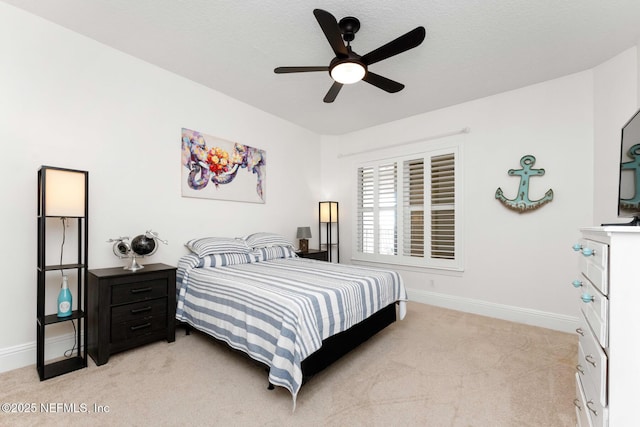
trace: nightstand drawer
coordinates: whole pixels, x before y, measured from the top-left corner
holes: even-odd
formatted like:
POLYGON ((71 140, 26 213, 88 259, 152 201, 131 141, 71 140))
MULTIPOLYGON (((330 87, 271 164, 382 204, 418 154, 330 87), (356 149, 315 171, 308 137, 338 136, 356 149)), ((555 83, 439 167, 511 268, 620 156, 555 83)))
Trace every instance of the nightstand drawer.
POLYGON ((137 280, 134 282, 114 285, 111 292, 111 304, 120 304, 159 298, 167 295, 167 280, 163 278, 162 279, 146 280, 147 281, 137 280))
POLYGON ((111 318, 114 324, 146 317, 151 316, 161 316, 166 315, 167 307, 167 303, 166 298, 159 298, 159 299, 118 306, 112 308, 111 318))
POLYGON ((323 261, 328 261, 328 251, 326 250, 320 250, 310 249, 306 252, 297 252, 297 254, 300 258, 313 259, 323 261))
POLYGON ((166 333, 167 318, 164 314, 163 316, 150 316, 130 321, 113 324, 111 330, 111 342, 116 343, 156 333, 161 335, 166 333))

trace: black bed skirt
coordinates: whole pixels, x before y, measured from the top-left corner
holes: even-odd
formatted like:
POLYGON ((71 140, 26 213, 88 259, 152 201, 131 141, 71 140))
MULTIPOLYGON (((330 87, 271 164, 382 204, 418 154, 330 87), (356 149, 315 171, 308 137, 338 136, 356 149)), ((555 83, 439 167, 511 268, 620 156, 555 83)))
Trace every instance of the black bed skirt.
POLYGON ((396 321, 396 308, 394 302, 363 321, 342 332, 323 340, 322 347, 302 361, 303 383, 307 381, 310 377, 316 374, 365 341, 392 323, 396 321))
MULTIPOLYGON (((303 377, 303 384, 316 374, 324 369, 337 360, 380 331, 396 321, 396 310, 395 303, 391 303, 368 318, 346 330, 323 340, 322 347, 302 361, 301 366, 303 377)), ((229 346, 223 341, 202 332, 209 337, 226 345, 232 350, 239 353, 260 365, 265 367, 268 371, 268 366, 251 358, 248 354, 229 346)), ((188 336, 192 329, 198 330, 185 322, 177 321, 178 325, 184 327, 188 336)), ((272 389, 273 387, 270 383, 268 388, 272 389)))

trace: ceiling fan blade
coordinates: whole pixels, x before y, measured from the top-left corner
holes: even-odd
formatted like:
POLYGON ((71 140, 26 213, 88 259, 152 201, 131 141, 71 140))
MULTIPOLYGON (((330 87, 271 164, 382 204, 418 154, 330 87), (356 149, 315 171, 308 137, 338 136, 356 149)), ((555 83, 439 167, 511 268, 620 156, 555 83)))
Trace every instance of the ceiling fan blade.
POLYGON ((314 9, 313 12, 333 51, 339 57, 347 57, 348 53, 347 49, 343 41, 341 32, 336 19, 332 14, 321 9, 314 9))
POLYGON ((274 72, 278 74, 285 73, 313 72, 320 71, 328 71, 330 67, 326 66, 294 66, 292 67, 278 67, 274 69, 274 72))
POLYGON ((368 71, 366 75, 363 79, 364 81, 390 93, 394 93, 398 92, 404 88, 405 86, 402 84, 379 75, 368 71))
POLYGON ((323 100, 326 103, 332 103, 335 99, 343 86, 344 85, 338 82, 334 82, 333 84, 325 96, 323 100))
POLYGON ((370 65, 416 47, 422 43, 426 35, 426 31, 424 27, 421 26, 376 49, 362 56, 361 59, 366 65, 370 65))

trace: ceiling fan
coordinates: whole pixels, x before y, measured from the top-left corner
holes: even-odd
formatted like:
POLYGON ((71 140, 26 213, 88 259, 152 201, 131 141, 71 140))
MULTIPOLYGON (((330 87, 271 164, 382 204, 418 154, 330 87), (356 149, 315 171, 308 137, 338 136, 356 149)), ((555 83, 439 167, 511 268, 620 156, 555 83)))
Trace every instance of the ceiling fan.
POLYGON ((355 39, 355 33, 360 29, 360 21, 354 17, 346 17, 341 19, 339 23, 331 13, 316 8, 313 12, 330 45, 336 56, 328 66, 312 66, 278 67, 273 70, 276 74, 323 71, 328 71, 334 82, 323 99, 326 104, 334 101, 344 84, 351 84, 362 80, 390 93, 394 93, 403 89, 404 85, 367 70, 370 65, 416 47, 422 43, 426 35, 425 28, 421 26, 362 56, 352 51, 350 43, 355 39))

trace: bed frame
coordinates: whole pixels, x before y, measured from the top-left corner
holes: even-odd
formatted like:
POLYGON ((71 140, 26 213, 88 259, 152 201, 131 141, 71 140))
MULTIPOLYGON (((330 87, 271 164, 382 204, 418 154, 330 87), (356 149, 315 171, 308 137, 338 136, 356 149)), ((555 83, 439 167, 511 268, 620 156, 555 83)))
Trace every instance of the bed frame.
MULTIPOLYGON (((303 384, 307 382, 311 377, 318 373, 385 328, 396 321, 396 303, 392 303, 375 313, 368 318, 346 330, 323 340, 322 347, 302 361, 303 384)), ((268 371, 269 367, 250 358, 247 354, 239 350, 234 349, 228 346, 231 349, 241 354, 262 366, 268 371)), ((179 325, 185 327, 188 336, 191 330, 196 328, 186 323, 179 321, 179 325)), ((203 332, 208 337, 228 345, 223 341, 215 338, 203 332)), ((269 382, 268 389, 272 390, 275 387, 269 382)))

